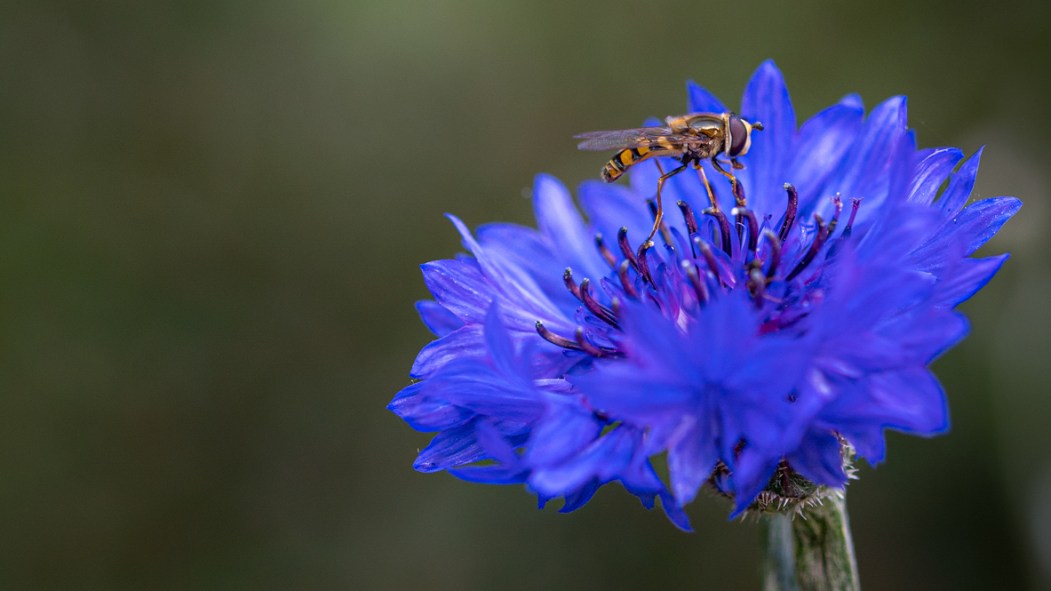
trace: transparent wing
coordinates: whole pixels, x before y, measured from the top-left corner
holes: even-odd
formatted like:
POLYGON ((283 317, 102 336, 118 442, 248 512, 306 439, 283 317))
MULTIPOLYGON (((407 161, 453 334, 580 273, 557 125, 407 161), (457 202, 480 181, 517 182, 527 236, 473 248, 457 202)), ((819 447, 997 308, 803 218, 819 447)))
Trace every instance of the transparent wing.
POLYGON ((678 146, 691 139, 696 140, 696 137, 675 133, 668 127, 646 127, 633 129, 588 132, 576 135, 573 138, 583 140, 578 145, 578 149, 585 150, 602 150, 619 149, 643 146, 651 146, 657 138, 664 138, 673 145, 678 146))

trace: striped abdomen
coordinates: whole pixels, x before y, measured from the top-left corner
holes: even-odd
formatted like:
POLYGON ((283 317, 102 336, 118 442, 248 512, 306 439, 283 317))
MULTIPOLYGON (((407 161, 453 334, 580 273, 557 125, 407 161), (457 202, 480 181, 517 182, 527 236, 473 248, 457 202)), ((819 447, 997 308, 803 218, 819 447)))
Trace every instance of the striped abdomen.
POLYGON ((604 166, 602 170, 602 178, 607 182, 614 182, 631 166, 651 156, 677 156, 682 153, 682 149, 676 147, 664 137, 657 137, 648 145, 642 145, 634 147, 626 148, 615 154, 604 166))

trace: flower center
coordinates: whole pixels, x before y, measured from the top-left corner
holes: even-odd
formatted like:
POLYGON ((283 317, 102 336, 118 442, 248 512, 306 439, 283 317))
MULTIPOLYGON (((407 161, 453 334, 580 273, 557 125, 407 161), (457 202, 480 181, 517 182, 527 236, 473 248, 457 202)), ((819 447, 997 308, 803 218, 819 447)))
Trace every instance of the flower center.
MULTIPOLYGON (((646 302, 657 307, 669 320, 681 324, 720 293, 744 289, 764 317, 760 330, 763 334, 793 327, 807 314, 807 304, 821 297, 820 277, 826 264, 834 258, 837 242, 850 236, 861 199, 854 198, 843 232, 834 236, 844 204, 838 195, 832 198, 832 215, 828 222, 815 212, 812 223, 799 223, 799 194, 791 184, 785 183, 787 202, 776 226, 771 224, 772 214, 759 219, 747 205, 740 182, 733 188, 737 205, 729 211, 732 219, 717 207, 705 208, 699 217, 684 200, 677 203, 687 234, 662 222, 659 231, 665 247, 658 250, 652 241, 633 251, 626 226, 619 230, 616 242, 619 258, 599 234, 595 238, 596 248, 612 272, 600 280, 601 289, 593 290, 590 278, 577 282, 570 268, 562 274, 565 287, 582 306, 573 338, 555 334, 538 321, 535 328, 542 338, 562 348, 583 352, 593 357, 622 357, 614 335, 621 330, 619 318, 621 303, 628 300, 646 302)), ((651 215, 657 210, 651 200, 651 215)))

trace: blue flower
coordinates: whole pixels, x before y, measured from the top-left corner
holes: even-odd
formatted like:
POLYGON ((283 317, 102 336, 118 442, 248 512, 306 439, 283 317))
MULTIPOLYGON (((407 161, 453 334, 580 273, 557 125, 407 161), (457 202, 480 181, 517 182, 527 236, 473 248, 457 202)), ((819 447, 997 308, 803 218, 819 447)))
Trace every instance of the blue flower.
MULTIPOLYGON (((438 433, 413 465, 423 473, 444 470, 477 483, 525 484, 542 502, 563 497, 563 512, 583 506, 601 485, 616 481, 650 508, 658 501, 676 526, 690 528, 683 509, 705 484, 734 501, 733 516, 768 500, 783 505, 825 487, 842 488, 849 477, 844 460, 852 452, 873 464, 883 461, 887 428, 928 437, 948 430, 946 395, 928 365, 968 333, 967 320, 954 309, 989 281, 1008 256, 970 257, 1021 207, 1018 199, 1002 197, 968 203, 981 153, 967 158, 956 148, 918 149, 907 124, 905 98, 889 98, 866 115, 859 97, 849 95, 799 126, 782 75, 770 61, 755 72, 741 100, 741 114, 764 124, 737 174, 746 202, 735 201, 728 182, 714 183, 719 208, 710 207, 701 181, 683 173, 666 183, 662 200, 679 205, 681 216, 667 215, 655 247, 635 249, 650 230, 658 169, 652 159, 630 168, 630 188, 587 181, 578 193, 583 219, 566 188, 550 176, 538 176, 533 193, 538 229, 506 224, 484 225, 474 234, 450 215, 470 254, 425 264, 422 273, 433 298, 417 305, 424 323, 439 338, 422 349, 410 373, 414 381, 388 407, 417 430, 438 433)), ((703 88, 688 84, 688 112, 730 111, 703 88)))

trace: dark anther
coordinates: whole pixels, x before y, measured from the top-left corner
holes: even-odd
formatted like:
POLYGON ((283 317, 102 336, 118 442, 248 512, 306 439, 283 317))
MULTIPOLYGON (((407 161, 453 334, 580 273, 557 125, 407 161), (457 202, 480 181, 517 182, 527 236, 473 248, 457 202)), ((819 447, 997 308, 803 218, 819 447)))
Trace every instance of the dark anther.
POLYGON ((745 208, 736 207, 730 212, 737 217, 739 227, 743 225, 742 220, 747 226, 749 238, 748 241, 748 254, 746 261, 751 257, 755 255, 758 243, 758 222, 753 212, 745 208))
POLYGON ((828 237, 828 227, 820 216, 821 215, 815 214, 815 218, 817 225, 817 232, 815 237, 804 257, 799 262, 786 278, 789 282, 805 269, 814 258, 828 237))
POLYGON ((774 277, 780 261, 781 253, 781 244, 777 237, 771 230, 767 229, 762 234, 770 248, 769 261, 765 275, 768 281, 774 277))
POLYGON ((647 251, 655 246, 652 240, 640 246, 637 258, 637 269, 644 280, 652 286, 656 287, 650 274, 647 258, 647 251))
POLYGON ((732 249, 730 228, 728 220, 721 210, 717 210, 712 208, 708 208, 702 213, 713 216, 716 219, 721 237, 721 244, 723 251, 732 256, 732 249))
POLYGON ((629 261, 625 260, 620 264, 618 271, 619 278, 624 292, 630 297, 637 299, 638 297, 638 293, 628 273, 628 270, 630 266, 629 261))
POLYGON ((577 300, 581 300, 581 295, 580 290, 573 278, 571 268, 566 268, 563 274, 563 280, 565 285, 570 292, 577 300))
POLYGON ((705 281, 700 276, 694 263, 687 260, 683 260, 682 265, 698 300, 698 303, 703 305, 708 302, 709 296, 708 289, 705 281))
POLYGON ((616 269, 616 261, 615 257, 608 247, 604 243, 603 237, 601 233, 596 233, 595 238, 596 246, 602 257, 612 269, 616 269))
POLYGON ((568 349, 575 350, 581 350, 581 347, 575 342, 566 338, 556 335, 546 328, 541 321, 537 321, 535 325, 537 333, 545 340, 557 346, 568 349))
POLYGON ((695 216, 689 205, 684 201, 681 200, 676 203, 681 212, 689 235, 696 233, 698 228, 695 216))
POLYGON ((787 238, 797 214, 798 202, 798 194, 795 188, 789 183, 785 183, 784 187, 788 196, 788 202, 785 213, 785 216, 778 235, 779 240, 783 243, 787 238))
POLYGON ((627 259, 633 268, 638 272, 638 262, 627 238, 627 233, 628 231, 626 227, 621 227, 618 233, 618 245, 625 259, 627 259))
POLYGON ((617 323, 616 316, 613 311, 599 303, 591 294, 589 279, 584 279, 579 286, 581 300, 586 307, 597 317, 615 328, 619 328, 619 324, 617 323))
POLYGON ((852 231, 852 227, 861 202, 861 198, 853 198, 851 211, 845 228, 841 236, 845 238, 850 236, 852 231))

